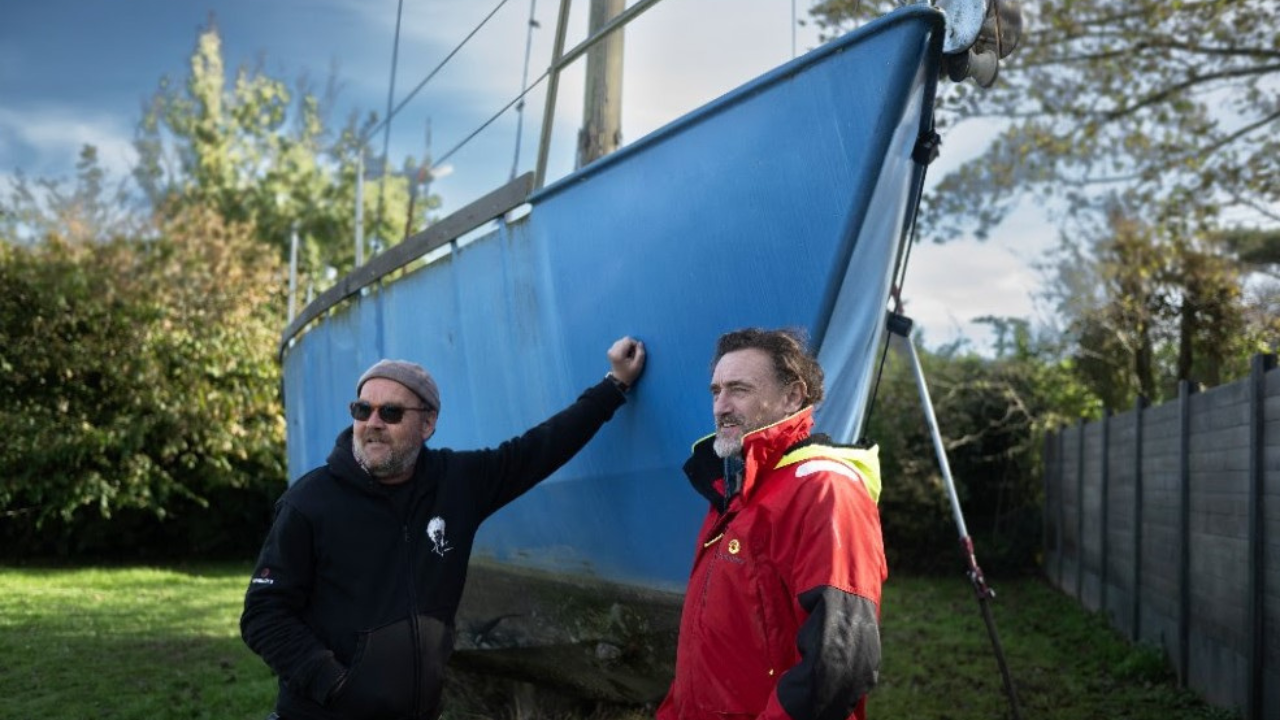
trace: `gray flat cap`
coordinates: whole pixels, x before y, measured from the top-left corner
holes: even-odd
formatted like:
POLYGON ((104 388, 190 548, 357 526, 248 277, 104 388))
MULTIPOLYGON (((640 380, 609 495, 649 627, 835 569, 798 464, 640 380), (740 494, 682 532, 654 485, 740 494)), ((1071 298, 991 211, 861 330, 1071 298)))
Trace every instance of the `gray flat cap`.
POLYGON ((432 377, 422 366, 408 361, 383 359, 368 369, 359 379, 356 392, 358 397, 364 383, 373 378, 383 378, 397 382, 409 389, 422 399, 426 406, 436 411, 440 410, 440 396, 436 383, 432 377))

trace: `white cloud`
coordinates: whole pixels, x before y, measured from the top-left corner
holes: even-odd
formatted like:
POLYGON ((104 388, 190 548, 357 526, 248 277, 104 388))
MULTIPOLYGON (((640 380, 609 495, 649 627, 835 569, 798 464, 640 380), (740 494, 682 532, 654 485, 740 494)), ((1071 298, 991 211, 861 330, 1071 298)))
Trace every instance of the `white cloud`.
POLYGON ((966 238, 942 244, 924 242, 913 249, 905 284, 906 313, 923 330, 925 344, 933 348, 964 337, 972 341, 976 350, 988 352, 994 337, 989 327, 973 322, 977 318, 988 315, 1021 318, 1038 322, 1036 296, 1043 286, 1043 278, 1033 266, 1056 242, 1056 236, 1043 211, 1029 203, 1024 203, 985 241, 966 238))
POLYGON ((100 115, 88 117, 77 108, 46 105, 29 109, 0 108, 0 164, 7 173, 20 168, 28 177, 62 177, 72 174, 81 146, 88 144, 96 147, 101 165, 115 178, 128 172, 136 161, 136 153, 132 145, 133 129, 131 124, 119 118, 100 115))
MULTIPOLYGON (((782 0, 699 0, 695 2, 659 3, 625 28, 623 142, 634 141, 792 57, 791 4, 782 0)), ((528 30, 529 4, 509 2, 393 120, 393 153, 420 155, 426 117, 432 119, 434 155, 440 156, 518 95, 528 30)), ((469 5, 465 8, 430 5, 404 7, 395 93, 399 103, 493 9, 493 5, 469 5)), ((438 186, 449 205, 456 208, 507 178, 514 146, 515 115, 510 111, 471 143, 488 147, 483 151, 468 149, 453 161, 460 175, 438 186), (489 173, 488 183, 476 176, 489 173)), ((581 122, 584 62, 581 58, 561 74, 549 176, 553 179, 572 169, 576 131, 581 122)), ((366 13, 370 36, 384 36, 386 41, 360 60, 365 71, 356 74, 366 97, 385 97, 395 28, 395 12, 366 13)), ((541 26, 533 31, 528 80, 534 82, 550 65, 557 12, 556 3, 543 0, 534 14, 541 26)), ((545 82, 526 98, 521 170, 532 169, 546 92, 545 82)), ((570 50, 586 38, 588 3, 575 3, 568 25, 564 50, 570 50)), ((798 54, 816 45, 816 30, 808 26, 796 35, 798 54)), ((380 115, 385 113, 385 99, 374 106, 380 115)))
MULTIPOLYGON (((627 75, 625 79, 624 130, 631 141, 714 99, 792 58, 791 4, 774 0, 705 0, 701 2, 660 3, 629 27, 626 42, 627 75)), ((796 54, 802 54, 817 45, 817 33, 812 25, 796 29, 796 54)))

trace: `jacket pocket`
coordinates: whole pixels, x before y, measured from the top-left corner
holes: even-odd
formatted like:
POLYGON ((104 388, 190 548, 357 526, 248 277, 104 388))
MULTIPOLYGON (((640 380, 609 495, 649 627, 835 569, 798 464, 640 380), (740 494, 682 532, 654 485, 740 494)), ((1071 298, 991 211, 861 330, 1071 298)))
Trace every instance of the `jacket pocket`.
POLYGON ((445 668, 452 653, 454 642, 453 628, 433 617, 422 615, 418 617, 419 629, 419 651, 423 660, 419 668, 418 685, 421 690, 418 707, 418 716, 433 720, 439 717, 442 707, 442 694, 445 668))
POLYGON ((333 710, 354 720, 369 720, 391 718, 435 718, 439 713, 444 668, 452 649, 452 631, 438 619, 420 615, 416 618, 417 632, 415 638, 414 625, 408 618, 359 634, 356 651, 343 686, 331 704, 333 710))

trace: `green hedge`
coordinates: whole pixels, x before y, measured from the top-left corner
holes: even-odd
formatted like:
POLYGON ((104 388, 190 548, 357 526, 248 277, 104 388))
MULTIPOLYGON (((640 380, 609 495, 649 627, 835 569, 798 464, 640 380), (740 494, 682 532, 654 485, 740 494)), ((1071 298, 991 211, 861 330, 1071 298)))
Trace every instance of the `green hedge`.
POLYGON ((172 555, 238 553, 255 544, 285 480, 279 369, 273 355, 281 319, 283 276, 278 261, 255 246, 246 227, 226 226, 212 216, 196 212, 168 221, 150 238, 119 238, 106 242, 69 242, 54 235, 32 245, 0 244, 0 413, 5 440, 0 446, 0 539, 7 557, 100 554, 172 555))

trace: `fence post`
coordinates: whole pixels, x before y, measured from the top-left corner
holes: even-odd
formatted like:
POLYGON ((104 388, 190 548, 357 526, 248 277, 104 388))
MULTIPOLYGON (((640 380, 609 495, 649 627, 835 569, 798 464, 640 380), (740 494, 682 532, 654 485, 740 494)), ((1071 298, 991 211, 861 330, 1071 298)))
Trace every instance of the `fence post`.
POLYGON ((1050 532, 1051 523, 1048 517, 1052 489, 1054 485, 1053 477, 1056 460, 1053 449, 1056 445, 1056 433, 1052 431, 1047 431, 1043 439, 1042 451, 1043 485, 1042 489, 1044 514, 1042 522, 1042 556, 1046 576, 1049 572, 1048 556, 1051 550, 1051 543, 1053 539, 1050 532))
POLYGON ((1249 654, 1249 672, 1246 717, 1252 720, 1262 720, 1264 709, 1263 683, 1265 675, 1266 616, 1264 611, 1265 593, 1265 496, 1264 471, 1265 465, 1266 373, 1275 366, 1275 356, 1258 354, 1252 358, 1249 394, 1250 399, 1249 472, 1250 511, 1248 523, 1249 603, 1244 636, 1252 639, 1249 654))
POLYGON ((1059 433, 1057 439, 1058 450, 1057 455, 1058 459, 1057 480, 1057 508, 1058 522, 1057 545, 1057 587, 1065 591, 1065 581, 1063 573, 1063 566, 1064 560, 1063 555, 1065 524, 1066 520, 1065 507, 1065 476, 1063 469, 1065 458, 1065 439, 1066 429, 1064 426, 1059 433))
POLYGON ((1178 631, 1179 642, 1177 667, 1179 682, 1182 687, 1189 687, 1190 581, 1190 460, 1191 396, 1194 388, 1187 379, 1179 381, 1179 517, 1179 543, 1180 549, 1179 572, 1178 631))
POLYGON ((1147 399, 1140 394, 1135 399, 1134 410, 1135 426, 1133 468, 1134 473, 1133 548, 1132 602, 1131 611, 1131 640, 1137 643, 1141 638, 1140 626, 1141 618, 1141 575, 1143 544, 1143 494, 1144 490, 1143 475, 1143 436, 1144 410, 1147 405, 1147 399))
POLYGON ((1077 472, 1076 550, 1077 554, 1076 561, 1075 596, 1077 600, 1083 603, 1083 574, 1085 558, 1085 553, 1083 536, 1084 526, 1084 475, 1085 422, 1082 417, 1077 424, 1078 436, 1076 466, 1077 472))
POLYGON ((1110 520, 1109 505, 1109 461, 1110 439, 1110 421, 1113 414, 1111 408, 1106 408, 1101 423, 1101 431, 1100 516, 1100 562, 1099 575, 1100 579, 1099 606, 1102 615, 1111 621, 1107 606, 1108 593, 1107 586, 1108 578, 1109 524, 1110 520))

